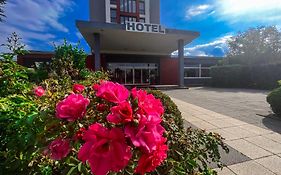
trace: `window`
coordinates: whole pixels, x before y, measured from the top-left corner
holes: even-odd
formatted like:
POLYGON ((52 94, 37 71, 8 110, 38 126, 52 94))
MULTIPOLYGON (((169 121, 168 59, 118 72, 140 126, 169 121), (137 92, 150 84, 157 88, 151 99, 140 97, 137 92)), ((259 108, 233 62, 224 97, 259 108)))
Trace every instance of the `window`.
POLYGON ((124 16, 120 16, 120 22, 121 24, 125 24, 126 21, 132 21, 136 22, 137 20, 137 18, 135 17, 124 16))
POLYGON ((185 67, 185 71, 184 74, 185 78, 210 78, 210 68, 208 67, 202 67, 202 65, 200 64, 198 65, 189 65, 189 67, 185 67))
POLYGON ((145 18, 141 18, 140 17, 139 22, 144 23, 145 23, 145 18))
POLYGON ((110 9, 111 15, 111 22, 113 23, 117 23, 117 10, 112 8, 110 9))
POLYGON ((120 0, 120 11, 123 12, 132 13, 136 13, 136 0, 120 0))
POLYGON ((110 4, 116 5, 117 4, 117 0, 110 0, 110 4))
POLYGON ((143 1, 139 1, 139 13, 144 15, 145 13, 145 2, 143 1))

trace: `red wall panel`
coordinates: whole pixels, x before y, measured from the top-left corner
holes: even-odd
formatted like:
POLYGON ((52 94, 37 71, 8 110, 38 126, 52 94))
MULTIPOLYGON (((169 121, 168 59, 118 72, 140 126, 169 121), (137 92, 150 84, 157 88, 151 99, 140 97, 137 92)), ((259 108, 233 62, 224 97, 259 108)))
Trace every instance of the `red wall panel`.
POLYGON ((179 72, 178 59, 172 58, 162 58, 164 59, 160 59, 160 84, 165 85, 178 85, 179 78, 179 72))

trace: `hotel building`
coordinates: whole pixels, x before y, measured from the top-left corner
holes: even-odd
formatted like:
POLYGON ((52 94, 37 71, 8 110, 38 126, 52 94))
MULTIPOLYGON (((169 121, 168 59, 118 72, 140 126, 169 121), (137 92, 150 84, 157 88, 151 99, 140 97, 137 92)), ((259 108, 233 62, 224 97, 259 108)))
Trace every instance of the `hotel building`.
MULTIPOLYGON (((102 69, 111 71, 112 76, 112 80, 127 85, 157 85, 159 84, 184 86, 190 83, 199 84, 201 81, 209 78, 208 73, 209 66, 216 64, 216 59, 192 58, 184 58, 184 46, 191 42, 199 36, 199 32, 166 28, 160 24, 160 0, 89 0, 90 16, 89 21, 76 20, 76 25, 90 47, 92 52, 87 59, 87 68, 94 70, 98 70, 102 69), (172 57, 171 53, 178 50, 178 57, 172 57)), ((42 62, 47 61, 46 56, 52 53, 35 52, 23 57, 19 58, 18 62, 29 67, 32 62, 42 62)))

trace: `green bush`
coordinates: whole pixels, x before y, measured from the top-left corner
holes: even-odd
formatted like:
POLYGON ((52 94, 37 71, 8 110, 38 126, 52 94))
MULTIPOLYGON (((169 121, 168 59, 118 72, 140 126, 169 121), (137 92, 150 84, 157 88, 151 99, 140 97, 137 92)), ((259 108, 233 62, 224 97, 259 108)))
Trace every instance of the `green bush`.
POLYGON ((280 87, 276 89, 271 92, 267 97, 267 101, 270 105, 272 109, 273 112, 279 115, 281 115, 281 87, 280 87))
POLYGON ((219 147, 223 148, 228 153, 228 148, 224 145, 222 137, 217 134, 212 133, 208 133, 202 130, 200 130, 189 128, 185 131, 183 124, 183 119, 181 113, 173 101, 166 95, 160 91, 154 90, 148 90, 148 94, 149 93, 153 94, 156 98, 162 99, 161 100, 165 109, 165 113, 163 117, 163 125, 167 131, 168 145, 169 147, 168 158, 162 166, 157 168, 158 174, 184 175, 189 174, 193 174, 212 175, 217 173, 212 171, 208 166, 210 160, 213 162, 217 163, 219 167, 223 167, 222 166, 220 159, 219 147))
POLYGON ((243 88, 269 89, 273 89, 277 87, 277 83, 276 82, 281 79, 281 64, 271 64, 269 65, 259 65, 251 66, 235 65, 217 66, 211 67, 210 74, 212 78, 212 80, 211 85, 217 87, 243 88))

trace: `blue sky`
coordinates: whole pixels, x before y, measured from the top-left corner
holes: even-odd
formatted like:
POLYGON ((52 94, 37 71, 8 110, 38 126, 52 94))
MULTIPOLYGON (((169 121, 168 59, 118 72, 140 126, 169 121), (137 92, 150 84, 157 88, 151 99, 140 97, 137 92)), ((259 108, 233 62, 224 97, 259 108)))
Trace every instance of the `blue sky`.
MULTIPOLYGON (((281 0, 161 0, 161 23, 168 28, 174 28, 188 30, 199 31, 201 36, 185 48, 185 54, 192 56, 224 56, 227 52, 226 41, 240 31, 244 31, 251 27, 274 25, 281 29, 281 0)), ((59 44, 62 43, 64 38, 71 43, 76 43, 80 40, 83 48, 89 53, 89 48, 87 44, 79 33, 75 25, 75 19, 88 20, 89 16, 89 11, 88 0, 9 0, 5 8, 7 18, 5 22, 0 24, 0 43, 4 43, 7 37, 10 33, 15 31, 22 37, 24 42, 27 46, 27 49, 53 51, 53 43, 59 44)), ((5 51, 2 47, 0 51, 5 51)))

